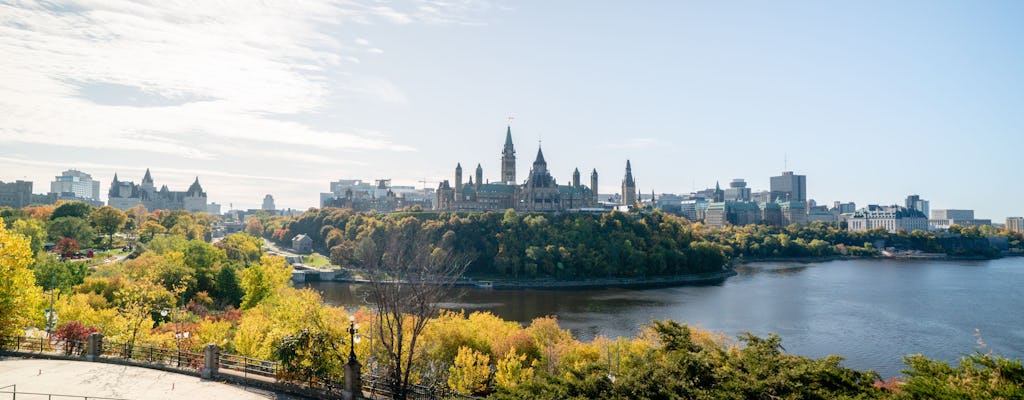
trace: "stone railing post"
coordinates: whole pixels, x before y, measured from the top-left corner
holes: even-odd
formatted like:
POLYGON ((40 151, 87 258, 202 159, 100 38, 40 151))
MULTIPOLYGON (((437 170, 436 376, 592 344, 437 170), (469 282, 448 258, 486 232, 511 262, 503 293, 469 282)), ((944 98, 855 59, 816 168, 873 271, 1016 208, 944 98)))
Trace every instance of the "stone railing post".
POLYGON ((201 373, 201 379, 211 379, 218 374, 220 349, 218 345, 214 344, 209 344, 204 347, 204 366, 201 373))
POLYGON ((102 333, 94 332, 89 335, 87 339, 87 349, 86 360, 91 362, 98 361, 103 352, 102 348, 103 338, 102 333))
POLYGON ((355 357, 350 357, 344 368, 344 379, 343 398, 344 400, 357 399, 362 399, 361 365, 355 357))

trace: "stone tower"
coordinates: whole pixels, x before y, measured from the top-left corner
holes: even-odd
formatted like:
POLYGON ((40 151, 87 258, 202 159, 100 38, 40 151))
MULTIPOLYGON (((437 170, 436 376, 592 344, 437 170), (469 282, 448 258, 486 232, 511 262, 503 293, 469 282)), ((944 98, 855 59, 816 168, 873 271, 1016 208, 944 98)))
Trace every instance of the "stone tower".
POLYGON ((456 195, 461 194, 462 190, 462 170, 461 163, 458 163, 455 172, 455 191, 456 195))
POLYGON ((579 168, 575 168, 573 173, 572 180, 572 185, 575 189, 580 187, 580 173, 578 169, 579 168))
POLYGON ((632 206, 636 202, 637 194, 636 184, 632 174, 630 161, 627 160, 625 172, 625 176, 622 182, 622 205, 632 206))
POLYGON ((591 189, 593 193, 593 201, 596 206, 599 200, 598 191, 598 174, 595 167, 592 172, 590 177, 591 181, 591 189))
POLYGON ((140 185, 141 189, 151 194, 155 192, 155 188, 153 179, 150 172, 148 167, 143 178, 140 185))
POLYGON ((482 167, 478 162, 478 164, 475 171, 476 182, 475 180, 475 190, 479 190, 480 186, 483 182, 483 172, 482 167))
POLYGON ((504 147, 502 152, 501 173, 501 179, 504 184, 515 184, 516 180, 515 150, 512 141, 510 127, 508 127, 504 147))

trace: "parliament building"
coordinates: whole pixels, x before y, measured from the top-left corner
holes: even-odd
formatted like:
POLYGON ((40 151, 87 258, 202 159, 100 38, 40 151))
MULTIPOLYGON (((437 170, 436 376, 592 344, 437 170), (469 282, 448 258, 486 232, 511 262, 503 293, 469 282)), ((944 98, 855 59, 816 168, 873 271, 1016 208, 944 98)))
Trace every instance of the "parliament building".
POLYGON ((514 209, 518 211, 538 211, 545 212, 573 210, 598 206, 597 193, 598 175, 595 168, 591 173, 589 187, 581 184, 579 169, 574 170, 571 185, 559 185, 550 174, 540 146, 525 183, 519 184, 516 180, 516 157, 509 126, 507 130, 501 158, 501 178, 498 183, 484 182, 482 166, 478 163, 474 175, 469 177, 468 182, 464 183, 461 162, 455 167, 454 186, 448 179, 441 182, 436 193, 437 199, 435 206, 436 210, 455 211, 477 211, 514 209))

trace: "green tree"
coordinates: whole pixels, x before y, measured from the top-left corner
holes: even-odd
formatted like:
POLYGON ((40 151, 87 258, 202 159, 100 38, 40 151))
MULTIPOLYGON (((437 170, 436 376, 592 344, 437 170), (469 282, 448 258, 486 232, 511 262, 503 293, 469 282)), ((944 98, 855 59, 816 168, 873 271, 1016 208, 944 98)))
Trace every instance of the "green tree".
POLYGON ((244 233, 236 233, 227 236, 215 244, 215 246, 225 251, 227 259, 238 261, 247 265, 259 261, 263 252, 263 242, 260 238, 244 233))
POLYGON ((242 273, 241 286, 244 292, 241 304, 242 309, 252 308, 261 302, 278 294, 283 288, 288 287, 291 277, 292 268, 286 264, 284 258, 273 256, 263 256, 259 262, 248 267, 242 273))
POLYGON ((72 201, 60 204, 53 212, 50 217, 51 220, 56 220, 63 217, 72 217, 76 218, 87 219, 93 210, 94 207, 86 203, 78 201, 72 201))
POLYGON ((222 305, 226 306, 239 307, 245 293, 239 283, 238 270, 234 263, 230 262, 221 265, 217 273, 215 287, 213 294, 214 298, 222 305))
POLYGON ((40 251, 36 255, 32 269, 35 277, 35 281, 45 290, 49 291, 56 287, 63 293, 71 291, 71 288, 83 282, 89 267, 85 263, 79 262, 61 262, 51 253, 40 251))
POLYGON ((43 250, 45 242, 48 236, 45 225, 41 221, 34 219, 21 219, 14 221, 11 227, 11 231, 22 235, 30 239, 30 247, 33 254, 43 250))
POLYGON ((90 246, 93 242, 95 235, 93 230, 85 219, 78 217, 67 216, 54 219, 51 221, 47 229, 50 240, 54 241, 58 241, 64 238, 72 238, 84 246, 90 246))
POLYGON ((92 226, 100 233, 108 236, 107 248, 109 249, 112 245, 113 235, 121 230, 128 221, 128 216, 122 211, 110 206, 105 206, 95 210, 90 214, 89 219, 92 226))

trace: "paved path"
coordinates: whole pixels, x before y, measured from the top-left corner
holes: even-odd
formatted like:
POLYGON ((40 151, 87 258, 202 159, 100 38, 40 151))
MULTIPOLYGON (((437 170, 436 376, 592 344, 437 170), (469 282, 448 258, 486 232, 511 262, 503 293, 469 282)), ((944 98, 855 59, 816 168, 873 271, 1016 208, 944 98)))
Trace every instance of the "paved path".
MULTIPOLYGON (((19 393, 26 392, 82 396, 94 396, 124 399, 179 399, 196 400, 205 399, 228 400, 286 398, 269 392, 211 381, 204 381, 197 377, 144 368, 93 362, 9 358, 0 359, 0 387, 15 384, 19 393)), ((16 398, 34 399, 39 396, 20 395, 16 398)), ((10 394, 0 394, 0 398, 9 398, 10 394)), ((10 387, 0 391, 11 391, 10 387)))

